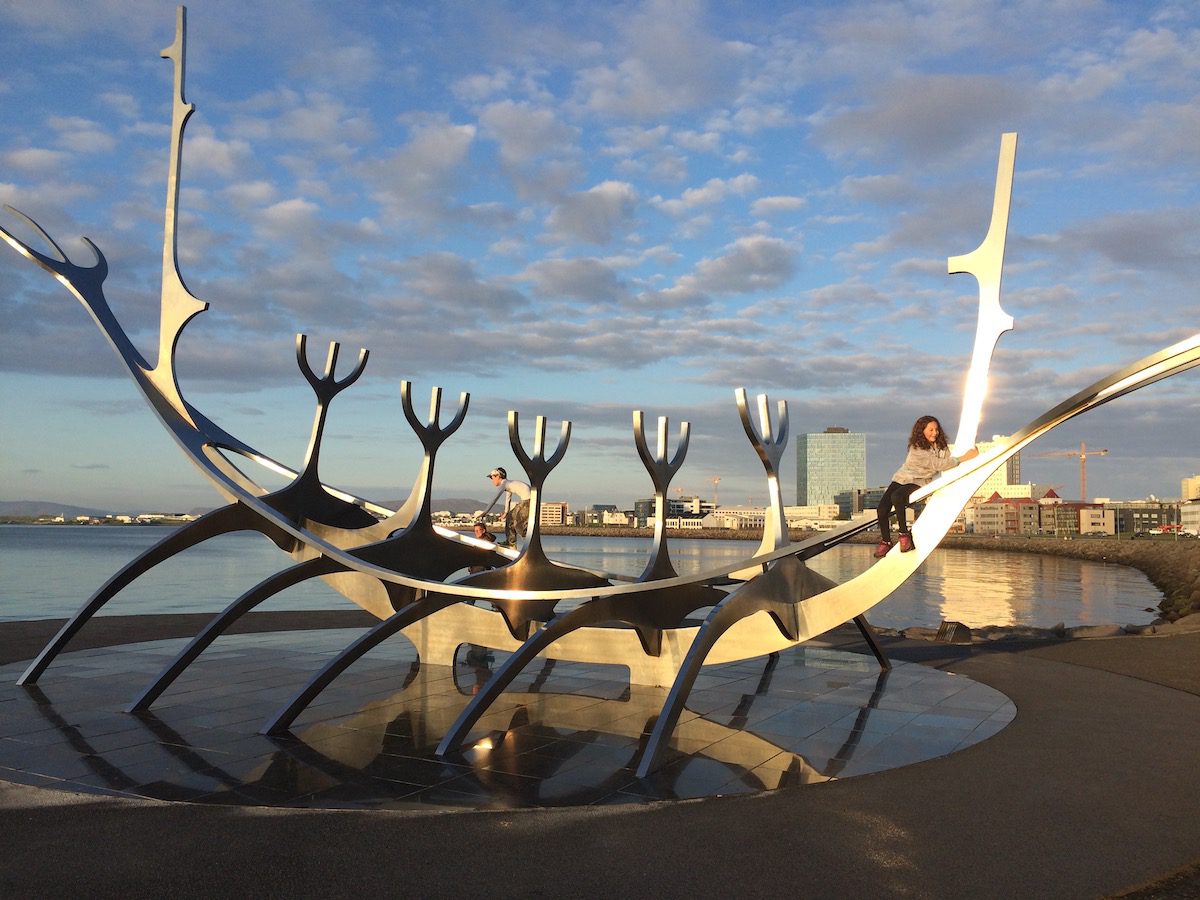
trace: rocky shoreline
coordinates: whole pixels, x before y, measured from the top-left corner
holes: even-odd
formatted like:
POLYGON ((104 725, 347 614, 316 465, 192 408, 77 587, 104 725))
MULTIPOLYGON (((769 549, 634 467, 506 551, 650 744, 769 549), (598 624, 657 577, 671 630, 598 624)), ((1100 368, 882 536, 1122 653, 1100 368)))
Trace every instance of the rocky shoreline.
MULTIPOLYGON (((1066 539, 1036 536, 947 535, 940 548, 1012 553, 1036 553, 1131 567, 1139 570, 1164 594, 1156 617, 1149 625, 1109 624, 1044 629, 1027 626, 987 626, 968 630, 965 626, 940 631, 936 628, 914 627, 898 631, 880 631, 910 638, 959 642, 1007 640, 1054 640, 1107 637, 1135 634, 1156 634, 1200 630, 1200 541, 1193 538, 1147 537, 1133 539, 1097 538, 1066 539)), ((560 527, 543 529, 543 534, 583 536, 651 538, 653 529, 560 527)), ((701 532, 667 532, 673 538, 761 541, 761 532, 707 529, 701 532)), ((792 532, 791 539, 796 542, 811 536, 810 532, 792 532)), ((852 540, 873 544, 875 538, 868 533, 852 540)))

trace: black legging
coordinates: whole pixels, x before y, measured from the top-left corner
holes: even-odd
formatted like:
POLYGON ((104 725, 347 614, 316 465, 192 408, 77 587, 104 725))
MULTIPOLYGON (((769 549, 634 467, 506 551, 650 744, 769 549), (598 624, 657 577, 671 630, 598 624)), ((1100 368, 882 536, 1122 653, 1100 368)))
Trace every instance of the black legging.
POLYGON ((907 513, 910 495, 917 490, 920 485, 914 484, 901 484, 893 481, 888 486, 881 498, 877 511, 878 526, 882 541, 891 542, 890 517, 894 506, 896 512, 898 529, 901 534, 908 534, 907 513))

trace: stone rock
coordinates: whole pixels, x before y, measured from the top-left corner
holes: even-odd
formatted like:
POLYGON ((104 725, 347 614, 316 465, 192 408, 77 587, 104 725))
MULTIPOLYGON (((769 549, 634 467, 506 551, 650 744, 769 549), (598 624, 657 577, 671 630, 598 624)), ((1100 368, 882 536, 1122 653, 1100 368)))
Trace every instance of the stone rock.
POLYGON ((915 626, 903 629, 900 633, 905 639, 916 640, 926 640, 931 641, 936 639, 937 635, 937 630, 932 628, 915 626))
POLYGON ((1155 634, 1159 626, 1154 623, 1141 625, 1126 625, 1122 628, 1126 634, 1136 635, 1155 634))
POLYGON ((1013 626, 988 626, 974 630, 975 635, 986 641, 1021 640, 1051 640, 1063 636, 1050 629, 1038 628, 1030 626, 1015 625, 1013 626))
POLYGON ((1100 625, 1088 625, 1078 626, 1066 629, 1066 637, 1073 639, 1105 638, 1125 635, 1125 631, 1120 625, 1112 624, 1102 624, 1100 625))
POLYGON ((1200 613, 1193 613, 1178 619, 1172 623, 1163 626, 1159 628, 1159 633, 1184 633, 1200 631, 1200 613))

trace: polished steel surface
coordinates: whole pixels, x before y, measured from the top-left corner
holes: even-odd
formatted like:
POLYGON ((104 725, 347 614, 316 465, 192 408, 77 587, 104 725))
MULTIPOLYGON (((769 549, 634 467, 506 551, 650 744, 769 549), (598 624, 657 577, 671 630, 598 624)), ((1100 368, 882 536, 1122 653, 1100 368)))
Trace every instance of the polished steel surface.
MULTIPOLYGON (((768 502, 759 554, 766 553, 784 546, 788 543, 788 531, 779 476, 781 458, 787 444, 789 421, 786 401, 779 401, 777 405, 777 420, 773 428, 768 397, 764 393, 756 398, 761 429, 756 427, 750 412, 745 388, 737 388, 735 395, 740 421, 766 472, 768 502)), ((756 574, 752 567, 735 573, 735 577, 748 578, 756 574)))
MULTIPOLYGON (((0 227, 0 237, 67 287, 92 315, 168 432, 230 505, 169 537, 116 575, 85 604, 19 680, 31 686, 92 614, 122 587, 171 555, 228 530, 255 529, 291 552, 299 565, 252 587, 204 631, 133 704, 143 710, 229 623, 278 588, 317 575, 381 620, 324 667, 264 728, 274 733, 287 726, 337 675, 398 630, 442 663, 466 640, 514 653, 513 670, 539 656, 627 666, 632 683, 673 684, 638 768, 645 775, 659 766, 701 666, 765 656, 859 619, 911 575, 943 537, 964 505, 992 471, 1037 437, 1076 415, 1200 363, 1200 334, 1105 377, 1026 425, 1010 441, 945 474, 912 496, 929 502, 913 529, 917 552, 892 554, 845 584, 829 584, 806 568, 803 562, 871 526, 861 522, 797 544, 788 543, 778 465, 787 440, 787 406, 781 401, 773 424, 766 396, 759 397, 756 427, 743 389, 735 394, 742 425, 765 470, 769 503, 763 543, 750 558, 697 575, 679 576, 670 566, 664 539, 657 541, 643 579, 631 581, 558 564, 542 548, 538 513, 545 483, 568 449, 571 423, 563 422, 557 447, 546 456, 544 417, 536 418, 532 454, 521 441, 518 411, 509 411, 508 438, 531 483, 531 516, 518 557, 488 556, 495 568, 453 581, 451 564, 478 560, 485 550, 468 539, 436 529, 427 516, 435 451, 462 421, 468 403, 465 392, 454 420, 444 428, 436 422, 440 390, 436 388, 428 425, 413 416, 407 381, 401 387, 406 418, 423 443, 425 459, 408 501, 395 511, 322 483, 317 470, 327 405, 362 373, 366 350, 349 376, 334 378, 338 346, 332 343, 324 374, 317 376, 308 362, 303 335, 297 341, 297 363, 318 398, 312 436, 300 470, 279 463, 223 430, 185 399, 175 376, 174 354, 183 328, 208 305, 189 294, 179 274, 175 249, 185 126, 194 109, 184 101, 186 18, 180 9, 174 42, 163 54, 174 63, 171 154, 168 166, 158 358, 151 368, 111 311, 102 289, 109 270, 100 248, 85 238, 96 258, 90 266, 75 265, 37 223, 17 212, 45 241, 54 255, 43 254, 0 227), (284 489, 270 493, 243 469, 250 462, 292 479, 284 489), (686 617, 709 604, 713 610, 701 625, 686 617), (554 614, 565 599, 580 603, 561 620, 554 614), (744 580, 727 595, 716 586, 744 580)), ((960 450, 974 442, 986 395, 987 374, 997 340, 1013 323, 998 304, 1017 136, 1002 137, 991 225, 978 250, 949 260, 949 271, 974 273, 980 287, 979 320, 956 443, 960 450)), ((660 427, 659 452, 651 457, 640 429, 634 439, 658 492, 681 463, 688 433, 685 427, 672 463, 666 463, 666 421, 660 427)), ((517 671, 505 671, 484 695, 493 703, 517 671)), ((440 749, 448 754, 466 733, 463 721, 440 749)), ((487 712, 482 700, 471 716, 487 712)))
POLYGON ((891 674, 881 673, 868 657, 825 646, 804 646, 766 657, 710 667, 694 692, 664 767, 644 780, 633 771, 645 730, 659 711, 665 689, 629 685, 619 666, 547 661, 533 666, 475 728, 470 745, 441 759, 433 746, 506 655, 465 647, 451 665, 427 665, 406 641, 391 642, 357 664, 287 736, 263 737, 245 727, 266 715, 302 677, 345 642, 340 630, 228 635, 221 655, 194 665, 150 713, 124 716, 114 698, 135 689, 177 652, 179 639, 65 653, 59 664, 63 676, 36 688, 17 688, 10 683, 17 666, 0 666, 0 779, 76 793, 221 805, 447 812, 466 810, 647 803, 784 789, 879 772, 951 753, 997 734, 1014 718, 1015 708, 1004 695, 978 682, 920 665, 899 662, 891 674))
POLYGON ((640 580, 644 581, 675 576, 677 572, 671 562, 666 540, 665 523, 668 492, 671 480, 682 466, 690 440, 690 423, 685 421, 681 425, 675 452, 668 462, 667 456, 669 421, 667 417, 659 417, 655 452, 651 453, 645 436, 643 411, 636 410, 632 413, 635 444, 639 455, 651 478, 654 489, 655 510, 653 548, 640 580))
POLYGON ((992 355, 1000 336, 1014 326, 1014 320, 1000 306, 1001 281, 1009 215, 1017 142, 1017 133, 1004 133, 1002 137, 995 185, 993 209, 988 231, 979 247, 970 254, 948 258, 948 274, 971 274, 975 276, 979 289, 979 313, 977 331, 965 388, 959 428, 953 440, 954 453, 960 454, 975 445, 988 381, 987 377, 992 355))

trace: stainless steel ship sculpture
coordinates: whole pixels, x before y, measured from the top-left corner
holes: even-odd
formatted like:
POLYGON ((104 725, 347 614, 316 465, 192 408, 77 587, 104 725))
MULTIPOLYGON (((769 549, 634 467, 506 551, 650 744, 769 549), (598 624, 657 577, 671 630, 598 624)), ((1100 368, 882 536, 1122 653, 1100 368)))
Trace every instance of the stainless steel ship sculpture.
MULTIPOLYGON (((509 439, 532 487, 531 510, 522 552, 510 555, 432 525, 430 502, 437 450, 461 426, 470 400, 464 392, 451 422, 441 425, 441 388, 434 388, 425 423, 414 412, 410 382, 401 383, 402 412, 424 447, 424 460, 407 501, 396 511, 324 484, 317 471, 326 417, 333 399, 354 384, 368 361, 363 349, 352 371, 336 378, 340 346, 332 343, 321 375, 309 364, 306 336, 297 336, 297 364, 317 397, 312 436, 302 466, 295 470, 232 436, 185 399, 175 374, 175 351, 185 326, 208 306, 185 287, 177 262, 177 217, 184 130, 194 107, 184 100, 186 12, 178 9, 175 41, 161 53, 174 64, 173 108, 163 247, 159 347, 153 365, 138 351, 110 309, 102 289, 109 268, 101 249, 85 238, 96 259, 89 265, 76 265, 30 217, 9 208, 42 236, 52 253, 43 253, 1 228, 3 240, 63 283, 93 317, 168 432, 228 504, 177 530, 112 576, 63 627, 17 682, 32 686, 91 617, 123 588, 163 561, 217 535, 246 530, 261 532, 297 562, 252 587, 210 622, 130 705, 129 712, 145 711, 194 659, 244 613, 293 584, 319 577, 380 620, 312 677, 261 731, 283 733, 314 698, 356 659, 398 632, 414 643, 423 663, 451 665, 458 646, 471 642, 510 654, 446 731, 437 754, 452 754, 471 738, 476 722, 536 656, 628 666, 632 683, 671 687, 636 767, 642 777, 658 767, 702 665, 767 655, 814 638, 846 622, 856 622, 884 670, 888 665, 863 616, 904 582, 941 541, 966 503, 991 473, 1026 445, 1065 421, 1123 395, 1200 364, 1200 334, 1118 369, 1036 418, 1001 445, 950 471, 912 496, 928 503, 913 528, 916 552, 891 554, 845 584, 836 584, 809 569, 805 562, 874 525, 861 521, 799 543, 788 542, 778 465, 788 437, 787 405, 780 401, 773 424, 766 396, 759 397, 757 425, 743 389, 736 392, 737 409, 752 447, 764 464, 770 501, 762 545, 751 557, 697 575, 679 576, 671 564, 664 526, 664 498, 686 455, 691 426, 683 422, 674 454, 668 459, 668 421, 659 418, 656 449, 647 444, 643 411, 633 411, 634 442, 657 497, 653 550, 642 575, 633 581, 556 563, 545 555, 540 537, 539 508, 545 482, 569 448, 571 422, 562 422, 556 447, 547 454, 545 418, 535 418, 531 452, 525 447, 517 411, 508 412, 509 439), (268 491, 246 471, 257 465, 291 479, 281 490, 268 491), (470 566, 490 567, 462 578, 450 577, 470 566)), ((1001 141, 991 224, 978 250, 949 260, 949 273, 972 273, 979 283, 979 318, 955 446, 975 444, 994 347, 1014 321, 1000 307, 1000 289, 1017 140, 1007 133, 1001 141)))

